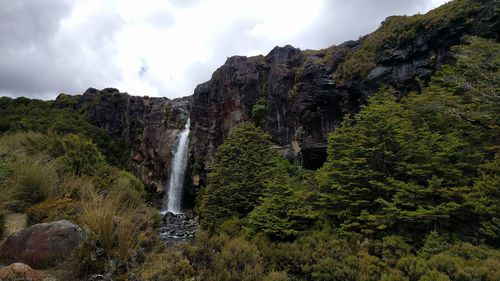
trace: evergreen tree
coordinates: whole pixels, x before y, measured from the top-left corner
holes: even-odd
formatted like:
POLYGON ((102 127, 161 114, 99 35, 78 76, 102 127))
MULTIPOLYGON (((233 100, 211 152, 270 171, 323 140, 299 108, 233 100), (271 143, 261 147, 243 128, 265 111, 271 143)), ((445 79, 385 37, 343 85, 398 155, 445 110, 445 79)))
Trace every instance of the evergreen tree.
POLYGON ((305 174, 305 179, 293 177, 287 172, 285 160, 281 160, 279 164, 271 176, 266 181, 261 204, 255 208, 249 215, 249 225, 255 231, 261 231, 275 238, 286 239, 296 237, 301 231, 305 230, 317 219, 318 215, 317 211, 313 210, 313 203, 316 199, 316 194, 310 186, 314 186, 305 174))
MULTIPOLYGON (((388 88, 369 100, 369 105, 364 107, 354 118, 345 120, 342 126, 330 135, 327 161, 317 176, 322 193, 319 205, 324 208, 335 224, 345 229, 360 231, 367 234, 396 231, 409 233, 417 233, 430 229, 452 230, 466 233, 479 224, 483 225, 482 230, 494 235, 497 220, 491 214, 494 208, 484 212, 490 219, 487 223, 478 221, 472 223, 468 220, 473 212, 467 207, 472 203, 467 195, 473 190, 477 202, 485 201, 486 194, 495 194, 497 178, 484 175, 474 189, 473 185, 478 176, 477 168, 487 159, 492 159, 492 152, 498 144, 498 82, 500 78, 498 70, 499 44, 484 39, 470 38, 471 44, 453 49, 457 54, 456 66, 448 66, 438 73, 421 95, 413 95, 397 100, 388 88), (481 182, 488 182, 486 188, 481 182)), ((496 202, 489 202, 487 206, 494 207, 496 202)))
POLYGON ((198 211, 201 225, 207 229, 214 231, 225 220, 231 217, 242 217, 248 214, 260 202, 260 198, 264 189, 266 179, 273 174, 276 163, 273 159, 276 155, 271 149, 270 136, 250 123, 244 123, 232 130, 228 138, 218 149, 208 177, 206 189, 200 194, 198 211))

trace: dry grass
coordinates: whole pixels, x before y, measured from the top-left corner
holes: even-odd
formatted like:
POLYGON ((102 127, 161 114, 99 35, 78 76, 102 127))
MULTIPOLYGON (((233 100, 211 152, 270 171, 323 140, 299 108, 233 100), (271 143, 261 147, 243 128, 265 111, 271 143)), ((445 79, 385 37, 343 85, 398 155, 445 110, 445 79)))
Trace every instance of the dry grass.
POLYGON ((127 212, 119 218, 116 227, 115 233, 116 249, 117 255, 121 260, 126 261, 132 256, 132 253, 136 248, 138 244, 138 226, 134 219, 134 214, 131 212, 127 212))
POLYGON ((110 255, 115 254, 123 261, 127 261, 131 256, 133 251, 137 248, 138 242, 138 225, 135 221, 134 214, 134 209, 130 207, 127 203, 122 201, 120 197, 113 193, 110 193, 106 196, 98 195, 94 192, 90 197, 82 202, 82 210, 80 218, 89 233, 99 240, 103 247, 110 255))
POLYGON ((51 143, 50 138, 40 133, 30 132, 16 132, 18 133, 7 134, 3 135, 0 139, 0 155, 10 155, 15 157, 21 155, 35 155, 47 150, 51 147, 51 143))
POLYGON ((113 247, 114 237, 114 226, 115 218, 120 212, 120 204, 116 197, 106 196, 101 196, 94 193, 89 199, 82 202, 81 220, 86 227, 89 234, 94 235, 101 243, 104 249, 105 249, 110 253, 113 247))
POLYGON ((56 185, 58 180, 55 167, 53 162, 49 161, 47 157, 43 155, 38 155, 38 156, 22 158, 14 163, 14 168, 13 175, 5 181, 5 185, 9 186, 12 192, 16 193, 18 201, 22 202, 22 206, 34 204, 50 197, 56 185))
POLYGON ((91 178, 83 176, 84 177, 77 177, 73 175, 69 174, 61 178, 59 183, 53 191, 51 195, 52 198, 68 197, 76 200, 80 200, 84 201, 92 198, 96 191, 96 189, 91 179, 91 178))

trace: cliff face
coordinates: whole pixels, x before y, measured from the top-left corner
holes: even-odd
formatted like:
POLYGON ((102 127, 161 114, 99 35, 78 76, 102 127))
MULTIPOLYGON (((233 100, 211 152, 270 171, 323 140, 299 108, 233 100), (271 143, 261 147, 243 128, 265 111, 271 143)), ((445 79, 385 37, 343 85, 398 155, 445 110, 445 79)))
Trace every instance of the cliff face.
MULTIPOLYGON (((389 17, 377 31, 356 41, 351 41, 319 51, 302 51, 291 46, 276 47, 267 56, 247 57, 237 56, 229 58, 226 63, 214 72, 212 78, 195 89, 191 104, 192 142, 192 162, 198 167, 208 168, 216 149, 226 138, 231 128, 242 122, 252 120, 252 108, 260 98, 266 101, 266 111, 263 127, 280 147, 284 156, 299 161, 304 167, 314 169, 320 167, 326 158, 327 134, 339 126, 344 115, 356 112, 369 96, 385 85, 395 88, 401 93, 420 90, 442 63, 453 63, 453 56, 449 51, 451 46, 463 43, 463 35, 474 35, 498 40, 499 28, 498 16, 495 12, 495 0, 457 0, 427 14, 410 17, 389 17)), ((204 180, 203 168, 192 171, 193 184, 202 184, 204 180)))
POLYGON ((369 96, 384 86, 395 88, 401 93, 420 90, 442 63, 453 63, 454 57, 449 51, 451 46, 465 43, 464 35, 474 35, 498 40, 500 31, 496 0, 455 0, 427 14, 410 17, 389 17, 378 30, 356 41, 351 41, 322 50, 301 50, 291 46, 275 47, 268 55, 252 57, 235 56, 228 59, 225 64, 215 71, 210 80, 196 87, 193 96, 179 99, 136 97, 121 93, 117 89, 88 90, 81 96, 78 107, 87 111, 93 124, 105 129, 113 136, 125 143, 131 150, 129 167, 149 186, 150 190, 162 191, 170 173, 172 153, 179 130, 183 128, 187 118, 191 117, 190 156, 190 169, 191 181, 194 186, 202 186, 217 148, 227 137, 231 129, 240 123, 254 119, 252 110, 257 103, 265 105, 261 125, 272 137, 284 157, 302 164, 305 168, 318 169, 326 159, 327 134, 339 126, 345 114, 355 114, 369 96))
POLYGON ((134 172, 146 185, 152 191, 162 192, 167 182, 171 167, 172 152, 176 143, 176 138, 179 132, 183 127, 189 115, 190 97, 171 100, 164 98, 154 98, 131 96, 125 93, 121 93, 116 89, 106 89, 99 91, 90 87, 81 97, 77 107, 84 110, 88 113, 91 123, 108 131, 110 135, 122 141, 131 151, 130 159, 128 165, 134 172))

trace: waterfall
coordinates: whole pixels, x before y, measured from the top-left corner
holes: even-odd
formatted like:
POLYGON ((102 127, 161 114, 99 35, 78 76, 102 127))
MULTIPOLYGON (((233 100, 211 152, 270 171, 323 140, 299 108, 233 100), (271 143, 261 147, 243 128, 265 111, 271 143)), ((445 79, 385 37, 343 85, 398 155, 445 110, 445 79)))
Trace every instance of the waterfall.
POLYGON ((173 160, 172 160, 170 177, 168 185, 168 193, 166 197, 163 201, 163 212, 171 212, 175 214, 181 213, 181 203, 185 172, 187 164, 188 157, 188 153, 189 139, 188 137, 190 129, 190 119, 188 119, 183 130, 181 132, 179 136, 177 145, 173 160))

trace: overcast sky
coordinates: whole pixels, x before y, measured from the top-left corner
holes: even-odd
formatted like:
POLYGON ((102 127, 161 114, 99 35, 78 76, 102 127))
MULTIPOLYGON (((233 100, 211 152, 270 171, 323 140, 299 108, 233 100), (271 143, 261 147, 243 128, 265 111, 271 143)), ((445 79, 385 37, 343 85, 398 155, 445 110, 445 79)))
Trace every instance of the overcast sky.
POLYGON ((376 29, 384 18, 391 15, 409 15, 425 12, 448 1, 445 0, 258 0, 36 0, 0 0, 0 95, 53 99, 60 93, 80 94, 90 87, 99 88, 114 87, 134 95, 165 96, 170 98, 191 95, 196 85, 208 80, 212 74, 229 56, 267 54, 274 46, 290 44, 301 49, 318 49, 359 37, 376 29))

